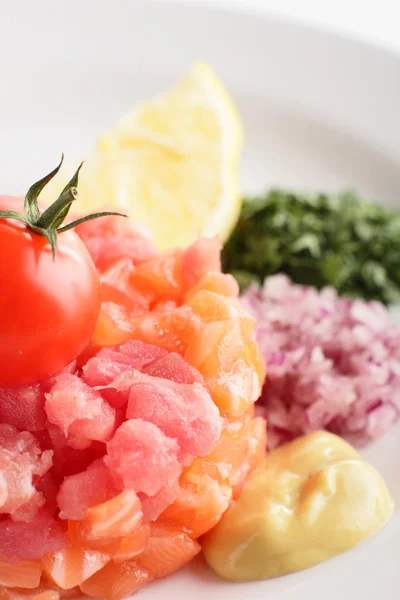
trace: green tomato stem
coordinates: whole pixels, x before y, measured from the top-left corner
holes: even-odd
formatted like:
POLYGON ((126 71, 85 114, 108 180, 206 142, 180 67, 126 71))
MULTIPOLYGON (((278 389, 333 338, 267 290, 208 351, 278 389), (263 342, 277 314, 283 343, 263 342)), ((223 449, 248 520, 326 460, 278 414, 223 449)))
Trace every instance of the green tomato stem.
POLYGON ((117 212, 101 212, 90 214, 63 226, 63 224, 69 212, 71 206, 78 198, 78 184, 79 172, 83 163, 78 168, 74 175, 62 191, 59 197, 41 214, 38 202, 38 197, 43 189, 59 171, 63 162, 64 156, 63 154, 59 165, 50 173, 30 187, 25 197, 24 204, 24 213, 20 213, 16 211, 0 210, 0 219, 16 219, 26 224, 28 228, 37 234, 46 237, 52 249, 53 259, 55 259, 57 247, 57 236, 62 233, 71 229, 89 220, 111 215, 127 217, 127 215, 117 212))

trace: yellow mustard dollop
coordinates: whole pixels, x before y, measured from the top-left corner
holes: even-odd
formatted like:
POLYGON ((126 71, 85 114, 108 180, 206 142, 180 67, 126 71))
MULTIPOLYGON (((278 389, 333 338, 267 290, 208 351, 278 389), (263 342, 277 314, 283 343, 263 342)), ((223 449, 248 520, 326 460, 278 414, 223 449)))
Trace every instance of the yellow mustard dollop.
POLYGON ((339 437, 326 432, 314 432, 285 445, 267 455, 264 464, 249 481, 239 499, 227 512, 219 523, 204 540, 203 550, 206 561, 217 574, 229 580, 246 581, 266 579, 298 571, 315 565, 349 549, 383 527, 393 513, 394 504, 384 481, 374 468, 362 460, 354 449, 339 437))

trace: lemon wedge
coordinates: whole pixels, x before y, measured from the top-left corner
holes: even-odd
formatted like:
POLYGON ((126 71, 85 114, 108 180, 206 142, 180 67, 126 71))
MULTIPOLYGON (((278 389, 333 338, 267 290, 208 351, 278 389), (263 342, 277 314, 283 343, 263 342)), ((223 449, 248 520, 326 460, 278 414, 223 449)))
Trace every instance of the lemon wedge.
MULTIPOLYGON (((174 247, 185 247, 200 235, 221 237, 222 242, 228 237, 238 218, 241 204, 238 188, 238 166, 242 142, 242 127, 239 116, 229 95, 211 68, 200 61, 190 71, 176 86, 145 104, 136 107, 120 121, 113 130, 99 138, 96 149, 88 156, 81 172, 79 190, 80 200, 79 211, 88 212, 106 206, 127 212, 132 220, 149 231, 154 243, 162 250, 174 247)), ((67 167, 55 182, 60 187, 62 177, 66 181, 67 167)), ((55 192, 48 185, 46 193, 55 192)))

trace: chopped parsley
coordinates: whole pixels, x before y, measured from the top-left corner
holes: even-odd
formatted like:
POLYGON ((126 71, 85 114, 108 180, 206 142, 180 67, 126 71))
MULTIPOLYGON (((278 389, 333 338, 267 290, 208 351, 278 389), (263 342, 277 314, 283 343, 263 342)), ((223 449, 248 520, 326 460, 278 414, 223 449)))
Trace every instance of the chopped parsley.
POLYGON ((355 194, 346 192, 336 196, 324 194, 300 194, 274 189, 263 196, 245 199, 239 221, 223 252, 224 269, 236 276, 243 290, 253 281, 261 282, 267 276, 280 272, 287 273, 294 282, 319 288, 329 285, 334 286, 339 293, 370 300, 375 299, 387 304, 400 302, 400 216, 381 206, 362 200, 355 194))

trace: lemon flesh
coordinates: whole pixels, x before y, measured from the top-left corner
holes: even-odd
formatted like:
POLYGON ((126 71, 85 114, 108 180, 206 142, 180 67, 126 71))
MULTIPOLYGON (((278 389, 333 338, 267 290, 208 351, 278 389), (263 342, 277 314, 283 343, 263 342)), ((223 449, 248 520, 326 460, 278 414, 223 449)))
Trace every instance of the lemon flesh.
MULTIPOLYGON (((89 155, 81 171, 79 189, 79 212, 96 211, 105 206, 127 212, 134 223, 139 224, 149 232, 154 243, 162 250, 174 247, 186 247, 200 235, 219 236, 223 242, 233 229, 239 215, 241 204, 238 188, 238 166, 242 143, 242 128, 239 116, 227 92, 210 67, 203 63, 196 63, 185 77, 173 88, 145 104, 139 105, 119 121, 113 130, 99 138, 96 149, 89 155)), ((72 173, 73 169, 66 166, 55 182, 60 188, 72 173)), ((55 191, 50 184, 44 192, 54 198, 55 191)))

